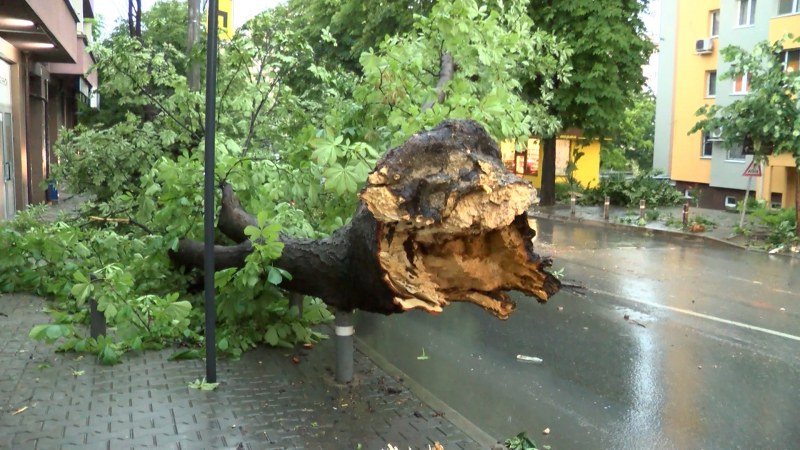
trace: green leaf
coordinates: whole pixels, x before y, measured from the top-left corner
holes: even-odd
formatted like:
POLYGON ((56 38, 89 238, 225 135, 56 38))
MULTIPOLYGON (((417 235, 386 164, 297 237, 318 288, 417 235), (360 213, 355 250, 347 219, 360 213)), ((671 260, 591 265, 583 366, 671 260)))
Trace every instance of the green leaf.
POLYGON ((47 329, 51 326, 48 323, 43 325, 37 325, 33 327, 29 333, 29 337, 36 340, 42 340, 46 338, 47 329))
POLYGON ((276 346, 278 344, 279 340, 277 329, 276 330, 275 326, 270 326, 265 334, 264 338, 267 343, 272 346, 276 346))
POLYGON ((107 303, 105 307, 104 314, 106 320, 111 321, 117 316, 117 307, 112 303, 107 303))
POLYGON ((198 349, 181 349, 171 354, 167 359, 171 361, 177 360, 181 360, 200 359, 204 356, 202 351, 198 349))
POLYGON ((56 325, 52 325, 46 328, 46 338, 51 341, 54 341, 62 337, 62 330, 60 326, 56 325))
POLYGON ((81 283, 75 284, 72 288, 70 292, 76 299, 79 305, 82 305, 93 291, 94 288, 91 283, 81 283))
POLYGON ((212 391, 216 389, 219 385, 219 383, 208 383, 204 377, 202 380, 198 379, 188 385, 189 388, 201 390, 206 391, 212 391))
POLYGON ((108 345, 103 346, 98 356, 99 361, 103 364, 111 365, 120 362, 120 353, 115 350, 110 344, 106 344, 108 345))
POLYGON ((282 282, 283 278, 280 271, 274 267, 270 267, 268 273, 268 280, 271 284, 278 285, 282 282))
POLYGON ((257 227, 250 225, 248 225, 244 230, 245 236, 246 234, 251 241, 256 241, 260 239, 261 237, 261 229, 257 227))
POLYGON ((164 312, 170 319, 175 320, 181 320, 187 317, 191 312, 192 306, 190 302, 185 300, 183 301, 176 301, 171 303, 165 308, 164 312))

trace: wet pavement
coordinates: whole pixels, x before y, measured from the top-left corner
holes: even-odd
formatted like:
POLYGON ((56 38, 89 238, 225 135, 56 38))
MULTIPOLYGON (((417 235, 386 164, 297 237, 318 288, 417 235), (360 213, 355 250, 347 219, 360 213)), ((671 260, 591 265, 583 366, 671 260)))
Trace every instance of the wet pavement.
POLYGON ((220 360, 218 366, 219 387, 214 392, 189 388, 189 384, 205 376, 204 361, 168 361, 171 350, 128 355, 119 366, 102 366, 90 356, 56 353, 53 347, 27 338, 32 327, 50 319, 41 309, 46 305, 40 298, 23 295, 0 295, 0 449, 185 449, 384 449, 391 443, 402 448, 425 449, 439 441, 448 449, 487 449, 487 436, 479 434, 481 445, 462 430, 471 426, 444 405, 424 401, 408 389, 406 380, 382 370, 361 352, 355 352, 354 382, 343 385, 334 381, 335 348, 332 340, 324 341, 311 350, 301 350, 299 364, 292 363, 292 350, 262 348, 246 353, 240 361, 220 360))
POLYGON ((499 321, 472 305, 453 305, 437 317, 414 313, 388 318, 358 313, 357 334, 365 345, 383 356, 490 435, 508 436, 526 430, 539 444, 558 449, 599 448, 628 449, 796 449, 800 440, 800 259, 748 251, 707 240, 652 232, 537 219, 537 252, 554 256, 556 270, 563 268, 566 283, 587 287, 565 289, 544 306, 518 295, 518 309, 507 322, 499 321), (543 359, 539 364, 517 361, 518 353, 543 359), (417 359, 424 349, 428 359, 417 359))
POLYGON ((800 441, 800 295, 800 260, 745 251, 725 244, 737 220, 730 212, 707 213, 720 225, 699 237, 662 231, 657 224, 633 231, 613 221, 598 221, 599 210, 586 208, 564 223, 540 217, 570 218, 564 207, 538 213, 536 251, 553 255, 567 282, 588 288, 563 290, 546 306, 518 296, 519 310, 505 323, 470 305, 454 305, 438 317, 414 312, 389 318, 357 312, 356 379, 347 386, 333 382, 334 344, 328 340, 302 355, 300 364, 291 363, 292 351, 260 348, 238 361, 219 361, 220 389, 208 393, 188 388, 188 384, 204 375, 203 361, 167 361, 169 351, 138 354, 113 367, 101 366, 90 358, 54 353, 53 348, 26 338, 31 326, 47 321, 42 299, 26 296, 0 296, 0 449, 116 448, 355 449, 379 449, 389 444, 422 449, 438 440, 448 449, 486 449, 495 437, 507 437, 524 430, 540 444, 554 449, 603 448, 626 449, 742 448, 795 449, 800 441), (543 359, 541 363, 518 362, 518 353, 543 359))

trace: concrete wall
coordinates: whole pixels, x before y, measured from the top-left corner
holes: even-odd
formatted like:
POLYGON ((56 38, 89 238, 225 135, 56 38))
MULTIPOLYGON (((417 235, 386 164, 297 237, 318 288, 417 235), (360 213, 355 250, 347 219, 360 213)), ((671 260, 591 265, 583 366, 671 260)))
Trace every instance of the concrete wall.
POLYGON ((678 25, 677 20, 678 4, 677 0, 661 0, 661 22, 658 49, 658 63, 659 69, 656 102, 656 113, 653 168, 659 170, 670 176, 670 158, 671 160, 673 102, 675 94, 675 71, 670 69, 675 66, 675 38, 678 25))

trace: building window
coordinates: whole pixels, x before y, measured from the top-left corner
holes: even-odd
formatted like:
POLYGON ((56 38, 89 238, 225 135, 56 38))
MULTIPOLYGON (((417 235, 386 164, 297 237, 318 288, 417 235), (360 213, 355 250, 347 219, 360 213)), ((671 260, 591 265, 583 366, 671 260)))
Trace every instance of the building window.
POLYGON ((533 138, 528 138, 527 147, 524 151, 516 152, 516 142, 512 140, 503 141, 500 145, 501 155, 504 164, 507 169, 514 172, 519 175, 538 175, 540 140, 533 138))
POLYGON ((732 94, 747 94, 750 90, 750 84, 749 73, 744 74, 737 77, 733 80, 733 89, 732 94))
POLYGON ((710 138, 710 136, 706 133, 702 133, 702 139, 701 158, 712 158, 713 144, 714 140, 710 138))
POLYGON ((740 26, 754 25, 755 20, 756 0, 738 0, 739 5, 738 24, 740 26))
POLYGON ((717 37, 719 33, 719 18, 720 10, 714 10, 710 12, 710 37, 717 37))
POLYGON ((555 173, 556 177, 563 176, 567 176, 567 169, 570 158, 570 140, 564 139, 556 139, 556 150, 555 173))
POLYGON ((706 74, 706 97, 710 98, 715 97, 716 91, 716 85, 717 71, 708 71, 706 74))
POLYGON ((784 69, 789 72, 793 72, 800 69, 800 49, 793 49, 781 52, 781 57, 784 69))
POLYGON ((737 201, 736 197, 732 196, 726 196, 725 199, 725 207, 728 208, 735 209, 737 206, 737 201))
POLYGON ((798 0, 779 0, 778 14, 781 15, 797 13, 798 11, 798 0))
POLYGON ((745 162, 745 157, 744 150, 742 146, 738 146, 734 148, 727 150, 726 161, 745 162))

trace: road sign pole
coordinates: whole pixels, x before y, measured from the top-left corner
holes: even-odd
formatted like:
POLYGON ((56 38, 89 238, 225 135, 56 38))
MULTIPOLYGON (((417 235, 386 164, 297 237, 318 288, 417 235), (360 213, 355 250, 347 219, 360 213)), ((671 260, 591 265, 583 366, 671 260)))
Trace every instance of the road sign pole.
POLYGON ((749 193, 752 185, 752 181, 753 177, 748 175, 748 181, 745 195, 742 207, 742 210, 739 225, 740 230, 743 228, 747 205, 749 197, 749 193))

